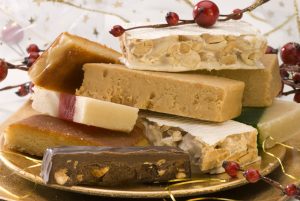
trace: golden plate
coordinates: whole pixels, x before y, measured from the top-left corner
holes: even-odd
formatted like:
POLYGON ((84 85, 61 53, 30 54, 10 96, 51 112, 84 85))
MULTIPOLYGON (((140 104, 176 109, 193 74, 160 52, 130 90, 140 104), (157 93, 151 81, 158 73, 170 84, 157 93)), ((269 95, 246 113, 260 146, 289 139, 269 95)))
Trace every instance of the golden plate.
MULTIPOLYGON (((71 191, 85 194, 102 196, 132 198, 165 198, 170 196, 164 185, 147 185, 127 186, 116 188, 95 187, 77 186, 69 187, 57 185, 46 185, 47 186, 57 189, 71 191)), ((237 187, 246 184, 247 182, 240 173, 237 179, 231 179, 227 174, 223 173, 223 174, 214 175, 202 174, 194 174, 193 177, 199 179, 207 180, 208 182, 192 184, 188 184, 183 186, 175 187, 171 189, 172 194, 176 197, 188 196, 212 193, 237 187), (222 182, 218 180, 226 180, 226 182, 222 182), (210 180, 216 180, 214 181, 208 181, 210 180)), ((41 185, 45 185, 43 182, 40 176, 40 167, 36 167, 28 169, 28 167, 35 165, 35 163, 21 156, 3 152, 0 156, 0 158, 5 165, 10 169, 20 176, 31 181, 41 185)), ((277 160, 268 156, 262 152, 259 152, 262 158, 261 163, 258 162, 250 165, 249 167, 259 168, 262 175, 266 175, 272 172, 279 164, 277 160)), ((269 151, 283 160, 286 150, 283 146, 277 146, 267 151, 269 151)))
MULTIPOLYGON (((28 169, 28 167, 34 165, 35 163, 21 156, 3 152, 0 156, 1 161, 11 170, 20 176, 35 183, 56 189, 92 195, 112 197, 133 198, 166 198, 170 196, 164 185, 149 185, 127 186, 116 188, 94 187, 78 186, 68 187, 57 185, 45 185, 40 176, 40 167, 37 167, 28 169)), ((193 174, 194 178, 207 180, 207 182, 191 184, 175 187, 171 189, 171 193, 176 197, 190 196, 197 195, 207 194, 234 188, 248 183, 247 182, 240 173, 237 179, 230 179, 229 175, 225 174, 214 175, 202 174, 193 174), (218 180, 226 180, 226 182, 221 182, 218 180), (216 181, 208 181, 212 179, 216 181)), ((260 155, 262 159, 260 163, 258 162, 250 165, 249 167, 259 168, 262 175, 266 175, 270 173, 279 166, 279 162, 275 159, 267 155, 260 151, 260 155)), ((25 105, 14 119, 16 121, 20 119, 33 114, 33 112, 27 102, 27 106, 25 105)), ((268 150, 282 160, 284 159, 286 151, 284 147, 278 145, 273 148, 268 150)), ((9 121, 6 123, 10 123, 13 121, 9 121)))

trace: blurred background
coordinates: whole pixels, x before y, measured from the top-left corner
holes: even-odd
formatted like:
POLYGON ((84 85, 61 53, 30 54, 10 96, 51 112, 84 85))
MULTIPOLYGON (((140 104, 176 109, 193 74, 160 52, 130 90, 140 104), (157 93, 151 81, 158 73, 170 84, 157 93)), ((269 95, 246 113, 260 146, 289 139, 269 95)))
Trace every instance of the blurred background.
MULTIPOLYGON (((113 48, 119 50, 118 40, 110 35, 108 32, 113 25, 119 24, 121 25, 127 22, 164 22, 165 16, 167 12, 172 11, 176 12, 184 19, 192 19, 192 9, 197 0, 86 0, 0 0, 0 58, 5 58, 5 60, 15 63, 20 63, 26 56, 26 47, 31 43, 35 43, 42 49, 48 47, 51 43, 60 33, 65 31, 82 36, 101 43, 113 48), (5 30, 8 29, 18 33, 13 37, 7 37, 5 30)), ((278 48, 288 42, 299 42, 300 19, 298 10, 300 9, 300 0, 271 0, 271 1, 252 12, 244 16, 243 20, 247 21, 259 29, 268 39, 269 45, 278 48)), ((20 98, 13 93, 17 90, 16 89, 0 92, 0 122, 6 119, 12 112, 17 110, 29 97, 20 98)), ((245 8, 254 2, 254 0, 213 0, 218 4, 221 14, 227 14, 237 8, 245 8)), ((19 84, 28 81, 27 73, 14 70, 10 70, 7 79, 0 83, 0 88, 10 85, 19 84)))

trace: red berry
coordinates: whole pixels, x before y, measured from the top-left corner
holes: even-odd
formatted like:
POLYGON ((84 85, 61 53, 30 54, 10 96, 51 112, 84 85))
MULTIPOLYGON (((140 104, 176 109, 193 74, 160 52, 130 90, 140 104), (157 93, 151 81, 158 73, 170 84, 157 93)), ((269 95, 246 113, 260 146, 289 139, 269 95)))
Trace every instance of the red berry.
POLYGON ((17 92, 15 92, 18 96, 22 97, 28 95, 29 93, 29 87, 26 85, 24 84, 20 86, 17 92))
POLYGON ((281 58, 284 63, 287 64, 293 65, 300 64, 300 44, 291 42, 289 43, 288 43, 281 48, 281 58))
POLYGON ((300 83, 300 73, 295 73, 293 77, 293 80, 295 84, 296 84, 300 83))
POLYGON ((249 169, 244 172, 243 173, 244 176, 248 182, 253 183, 254 183, 261 179, 261 176, 258 170, 250 168, 251 169, 249 169))
POLYGON ((237 174, 240 169, 240 165, 237 163, 233 161, 224 161, 222 165, 222 166, 225 170, 225 171, 229 176, 233 177, 237 177, 237 174))
POLYGON ((276 49, 270 46, 268 46, 266 52, 264 53, 269 54, 277 54, 278 53, 278 49, 276 49))
POLYGON ((296 92, 294 96, 294 101, 298 103, 300 103, 300 92, 296 92))
POLYGON ((4 80, 7 76, 8 72, 8 68, 7 64, 4 60, 0 59, 0 82, 4 80))
POLYGON ((243 17, 243 13, 241 9, 235 9, 234 11, 233 9, 233 14, 234 14, 232 18, 232 19, 237 20, 241 19, 243 17))
POLYGON ((119 25, 117 25, 113 26, 114 27, 110 30, 110 34, 111 34, 115 37, 119 37, 120 36, 126 31, 123 27, 119 25))
POLYGON ((203 0, 196 4, 193 10, 193 18, 198 25, 202 27, 209 27, 215 24, 219 17, 219 10, 217 5, 211 1, 207 0, 203 0))
POLYGON ((27 53, 31 53, 34 52, 38 53, 40 51, 39 47, 35 44, 31 44, 27 47, 26 51, 27 49, 27 53))
POLYGON ((284 190, 284 193, 288 196, 296 196, 299 192, 299 190, 295 184, 290 184, 286 186, 284 190))
POLYGON ((179 20, 179 17, 177 13, 173 12, 168 12, 170 13, 167 13, 166 17, 165 17, 168 24, 171 25, 177 25, 179 20))
POLYGON ((30 52, 28 58, 31 59, 29 58, 36 59, 40 56, 38 52, 30 52))

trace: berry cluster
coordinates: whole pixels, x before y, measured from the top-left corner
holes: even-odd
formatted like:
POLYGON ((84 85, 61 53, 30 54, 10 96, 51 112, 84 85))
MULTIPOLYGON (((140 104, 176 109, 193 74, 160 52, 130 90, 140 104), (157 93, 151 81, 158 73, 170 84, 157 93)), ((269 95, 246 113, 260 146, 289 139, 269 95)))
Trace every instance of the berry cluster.
MULTIPOLYGON (((9 68, 10 69, 16 69, 26 71, 30 68, 40 55, 41 50, 40 49, 36 44, 30 44, 27 48, 26 50, 28 54, 29 55, 23 59, 25 60, 21 63, 23 64, 15 65, 13 64, 5 61, 4 59, 0 59, 0 82, 4 80, 7 77, 9 68)), ((0 91, 8 90, 9 89, 17 88, 19 89, 15 92, 19 97, 25 96, 32 92, 32 89, 33 85, 31 82, 27 82, 19 85, 9 86, 0 89, 0 91)))
POLYGON ((243 17, 243 13, 251 11, 271 0, 261 0, 256 2, 250 6, 244 9, 234 9, 231 14, 225 15, 220 14, 218 6, 214 2, 207 0, 202 0, 196 4, 192 12, 193 16, 193 20, 186 20, 180 19, 178 14, 174 12, 169 12, 165 17, 167 24, 159 24, 155 25, 143 26, 134 27, 126 29, 119 25, 114 25, 110 32, 113 36, 118 37, 122 35, 126 31, 141 28, 160 28, 172 26, 176 26, 186 24, 190 24, 197 23, 201 27, 207 28, 213 26, 217 21, 238 20, 243 17))
MULTIPOLYGON (((286 95, 295 94, 294 97, 294 101, 300 103, 300 44, 293 42, 291 42, 286 44, 281 48, 280 52, 280 56, 283 63, 280 67, 280 72, 282 79, 283 84, 287 85, 293 88, 292 89, 292 90, 287 92, 283 92, 283 87, 282 90, 281 95, 286 95)), ((276 54, 280 51, 271 47, 268 47, 266 54, 267 53, 272 54, 276 54)))
POLYGON ((259 181, 260 180, 262 180, 280 190, 286 195, 292 197, 296 197, 294 198, 300 199, 300 188, 294 184, 290 184, 284 187, 279 183, 267 177, 262 176, 258 170, 251 168, 250 168, 246 170, 241 169, 240 165, 236 162, 232 161, 224 161, 222 165, 222 166, 225 170, 226 173, 233 178, 237 177, 238 172, 243 172, 243 175, 248 182, 251 183, 255 183, 259 181))

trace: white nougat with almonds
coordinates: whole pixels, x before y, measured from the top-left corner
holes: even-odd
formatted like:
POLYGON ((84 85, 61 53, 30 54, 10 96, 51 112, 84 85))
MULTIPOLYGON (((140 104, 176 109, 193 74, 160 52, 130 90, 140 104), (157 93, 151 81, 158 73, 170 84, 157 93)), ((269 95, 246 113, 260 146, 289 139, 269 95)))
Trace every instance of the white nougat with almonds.
POLYGON ((146 135, 153 144, 157 146, 176 146, 189 153, 192 162, 199 167, 202 172, 219 173, 225 171, 221 167, 223 160, 232 160, 238 162, 242 165, 248 164, 258 160, 257 139, 257 130, 251 126, 231 120, 221 123, 217 123, 207 122, 191 119, 174 116, 155 113, 142 113, 142 121, 146 129, 146 135))
MULTIPOLYGON (((259 31, 248 23, 241 21, 233 21, 217 22, 211 29, 200 27, 196 24, 191 24, 161 28, 143 28, 126 31, 120 38, 120 42, 123 53, 123 61, 128 68, 140 70, 162 71, 171 72, 189 71, 203 69, 211 70, 232 69, 263 69, 264 67, 260 61, 265 52, 267 46, 267 42, 265 37, 261 35, 259 31)), ((147 24, 128 24, 127 27, 134 27, 147 24)))

